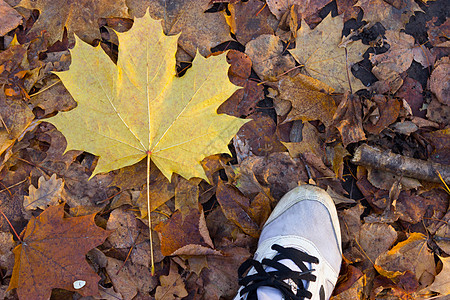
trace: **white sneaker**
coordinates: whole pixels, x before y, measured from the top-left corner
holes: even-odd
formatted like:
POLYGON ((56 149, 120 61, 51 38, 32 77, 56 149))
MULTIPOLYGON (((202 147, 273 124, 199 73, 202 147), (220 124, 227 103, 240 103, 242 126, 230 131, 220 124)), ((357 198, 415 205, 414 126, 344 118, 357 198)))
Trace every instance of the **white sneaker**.
POLYGON ((336 283, 340 269, 342 259, 341 236, 338 218, 334 203, 330 196, 321 188, 310 185, 302 185, 288 192, 279 202, 263 227, 256 252, 253 259, 248 260, 242 264, 238 271, 240 288, 234 300, 242 299, 247 300, 257 299, 261 300, 292 299, 305 299, 322 300, 329 299, 336 283), (244 278, 243 275, 250 267, 250 270, 244 278))

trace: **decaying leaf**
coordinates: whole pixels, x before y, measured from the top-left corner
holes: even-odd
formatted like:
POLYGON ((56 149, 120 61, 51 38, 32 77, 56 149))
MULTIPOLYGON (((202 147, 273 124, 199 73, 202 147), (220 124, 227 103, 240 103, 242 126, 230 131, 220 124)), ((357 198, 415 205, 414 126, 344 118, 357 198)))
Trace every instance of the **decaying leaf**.
POLYGON ((253 237, 258 237, 260 232, 260 228, 255 222, 249 215, 250 211, 250 200, 246 197, 241 194, 237 189, 232 186, 219 181, 216 193, 216 197, 221 207, 224 214, 227 218, 233 222, 243 230, 247 234, 253 237))
POLYGON ((376 55, 371 54, 370 59, 374 66, 372 70, 373 74, 377 76, 380 80, 386 80, 392 77, 396 74, 402 73, 408 69, 412 64, 413 60, 419 63, 424 67, 430 67, 433 63, 433 59, 430 51, 425 46, 417 45, 415 43, 414 37, 403 32, 398 32, 389 30, 385 33, 386 41, 390 46, 389 50, 384 53, 376 55))
POLYGON ((447 56, 442 58, 436 64, 430 79, 430 90, 435 94, 440 103, 447 105, 450 105, 450 84, 448 80, 445 80, 445 78, 449 78, 450 72, 449 70, 450 60, 447 56))
POLYGON ((77 292, 84 296, 90 296, 98 294, 98 282, 100 278, 86 262, 85 255, 91 249, 104 242, 109 233, 95 225, 94 219, 95 215, 71 218, 63 218, 64 212, 64 205, 50 206, 37 217, 30 220, 26 228, 22 242, 14 249, 15 261, 13 273, 9 289, 17 288, 17 292, 20 298, 27 299, 50 299, 52 288, 60 288, 77 292), (73 282, 78 280, 86 281, 86 285, 80 289, 74 289, 73 282))
POLYGON ((442 295, 449 295, 450 293, 450 277, 448 276, 450 271, 450 257, 439 257, 442 263, 442 269, 439 274, 435 277, 433 284, 426 288, 429 290, 440 293, 442 295))
POLYGON ((333 121, 332 125, 338 129, 341 135, 344 147, 351 143, 357 142, 366 139, 362 124, 362 111, 361 104, 360 100, 358 96, 353 94, 346 94, 339 105, 333 117, 333 121))
POLYGON ((261 79, 266 80, 276 81, 277 77, 278 76, 294 68, 295 66, 295 62, 293 58, 285 53, 286 51, 280 38, 274 35, 264 34, 247 43, 246 48, 246 54, 249 56, 253 63, 253 69, 261 79))
POLYGON ((9 5, 4 0, 0 0, 0 36, 3 36, 13 29, 15 28, 22 23, 22 18, 20 14, 16 11, 9 5))
POLYGON ((148 155, 168 179, 174 171, 187 178, 195 176, 208 180, 199 162, 208 155, 220 152, 228 153, 227 143, 245 121, 234 117, 216 114, 216 108, 237 89, 228 79, 226 74, 228 67, 224 56, 204 58, 200 55, 196 56, 192 68, 181 78, 176 77, 174 55, 176 50, 178 36, 168 37, 163 34, 159 21, 153 20, 148 14, 140 19, 136 19, 133 28, 125 33, 119 33, 120 48, 117 67, 99 47, 93 48, 78 39, 72 54, 72 63, 69 71, 57 73, 78 104, 77 108, 67 113, 61 113, 49 120, 64 134, 68 141, 68 148, 78 148, 100 156, 98 163, 93 175, 134 164, 148 155), (148 36, 147 32, 155 33, 148 36))
POLYGON ((372 25, 379 22, 384 26, 386 30, 391 30, 399 32, 405 25, 409 20, 410 17, 417 11, 422 11, 417 3, 413 0, 408 0, 400 1, 401 5, 396 7, 387 1, 381 0, 360 0, 354 5, 362 8, 364 15, 363 19, 368 21, 372 25))
POLYGON ((38 19, 28 34, 32 37, 39 35, 44 30, 48 32, 50 44, 63 39, 64 27, 66 27, 70 35, 74 33, 78 35, 81 39, 92 44, 95 39, 101 39, 99 28, 98 19, 101 18, 120 17, 125 18, 129 17, 128 9, 124 0, 118 0, 113 2, 103 1, 78 0, 68 3, 64 1, 42 0, 35 1, 33 0, 22 0, 18 5, 30 9, 36 9, 41 12, 38 19))
POLYGON ((38 183, 38 188, 36 188, 32 185, 30 185, 29 192, 29 196, 25 196, 23 205, 25 209, 29 210, 33 210, 39 208, 44 209, 48 207, 48 206, 57 205, 61 198, 61 193, 63 189, 64 182, 61 178, 57 179, 54 173, 49 180, 45 180, 44 176, 40 176, 38 183))
POLYGON ((317 15, 319 10, 332 1, 330 0, 313 0, 306 3, 300 0, 267 0, 267 4, 272 13, 279 19, 283 16, 282 15, 294 5, 298 11, 299 15, 304 19, 305 19, 308 24, 311 24, 318 19, 320 20, 317 15))
POLYGON ((156 288, 156 292, 155 297, 156 300, 173 300, 180 299, 187 296, 189 292, 187 292, 181 276, 178 272, 177 265, 172 261, 170 264, 170 270, 167 276, 164 275, 160 276, 161 285, 156 288))
POLYGON ((232 15, 226 16, 227 22, 230 26, 231 32, 235 35, 237 40, 243 45, 263 34, 273 34, 273 30, 268 23, 267 20, 270 14, 264 3, 258 0, 251 0, 244 2, 240 2, 228 5, 228 9, 232 15))
POLYGON ((343 16, 338 16, 334 18, 329 14, 319 25, 312 30, 307 25, 302 25, 297 33, 296 48, 289 51, 300 64, 304 66, 306 74, 326 84, 332 88, 338 93, 342 93, 349 90, 349 76, 352 89, 355 91, 365 87, 361 82, 352 75, 350 68, 353 64, 363 59, 362 56, 368 47, 359 41, 348 43, 346 47, 340 47, 343 25, 343 16))
POLYGON ((278 83, 278 88, 280 93, 279 98, 283 100, 289 100, 292 104, 292 108, 284 122, 287 122, 295 120, 302 120, 306 121, 313 120, 319 120, 327 126, 329 126, 332 121, 333 116, 336 110, 336 105, 331 95, 334 91, 334 89, 320 81, 311 77, 302 74, 298 74, 294 77, 283 77, 278 83))
POLYGON ((411 233, 408 239, 395 245, 392 249, 384 253, 378 257, 375 263, 375 267, 379 273, 388 278, 395 278, 405 273, 403 272, 410 271, 415 275, 417 280, 419 280, 425 271, 435 275, 435 264, 433 254, 427 249, 427 237, 420 233, 411 233))

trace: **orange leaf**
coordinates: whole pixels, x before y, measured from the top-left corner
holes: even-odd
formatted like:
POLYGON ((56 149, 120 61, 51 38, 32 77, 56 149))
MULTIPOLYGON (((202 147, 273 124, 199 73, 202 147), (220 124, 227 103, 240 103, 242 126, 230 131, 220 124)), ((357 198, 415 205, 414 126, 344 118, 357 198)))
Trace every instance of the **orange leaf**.
POLYGON ((64 205, 50 206, 37 217, 30 220, 26 228, 22 244, 18 245, 14 250, 15 258, 15 263, 9 289, 17 288, 17 293, 20 299, 50 299, 52 288, 59 288, 77 292, 84 296, 92 296, 98 294, 98 282, 100 278, 86 262, 85 257, 88 251, 104 242, 109 232, 95 225, 94 218, 95 214, 80 217, 68 218, 63 218, 64 212, 64 205), (77 281, 84 281, 86 285, 76 290, 73 283, 77 281))

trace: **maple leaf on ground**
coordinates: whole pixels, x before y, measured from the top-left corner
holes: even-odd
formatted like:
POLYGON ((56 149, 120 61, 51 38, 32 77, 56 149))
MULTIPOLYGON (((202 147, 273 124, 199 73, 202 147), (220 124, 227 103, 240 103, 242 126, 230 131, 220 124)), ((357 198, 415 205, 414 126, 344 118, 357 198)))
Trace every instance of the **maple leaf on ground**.
POLYGON ((354 5, 359 7, 363 10, 364 14, 363 19, 367 21, 372 25, 379 21, 383 25, 386 30, 400 31, 406 24, 411 16, 417 11, 423 12, 422 11, 417 3, 413 0, 405 0, 401 1, 402 6, 396 7, 384 0, 360 0, 354 5))
POLYGON ((216 153, 229 153, 227 146, 228 142, 241 126, 248 121, 225 115, 216 115, 216 108, 238 88, 230 83, 227 76, 228 66, 225 55, 205 59, 201 55, 197 55, 190 70, 182 78, 176 77, 174 56, 177 48, 177 36, 169 37, 163 34, 160 23, 146 14, 143 18, 135 20, 134 25, 130 31, 118 34, 120 44, 117 67, 99 47, 94 48, 78 40, 72 52, 72 62, 69 71, 57 73, 78 104, 77 108, 67 113, 60 113, 49 120, 63 133, 68 142, 68 148, 81 149, 99 156, 98 164, 92 175, 134 164, 149 155, 155 164, 168 179, 175 172, 187 178, 196 176, 208 180, 199 162, 206 156, 216 153))
POLYGON ((319 10, 328 4, 332 0, 312 0, 306 2, 302 0, 267 0, 266 2, 270 10, 277 18, 277 19, 281 19, 284 13, 288 10, 294 5, 303 20, 304 18, 309 25, 318 19, 319 19, 318 14, 319 10))
POLYGON ((98 282, 100 278, 89 265, 84 257, 89 250, 103 243, 109 232, 97 226, 94 221, 95 214, 81 217, 63 218, 64 212, 64 205, 50 206, 37 217, 30 220, 26 228, 22 242, 14 249, 15 263, 9 289, 17 288, 17 293, 21 299, 50 299, 52 288, 60 288, 78 292, 84 296, 92 296, 98 294, 98 282), (79 280, 85 281, 85 286, 79 289, 74 289, 74 282, 79 280))
POLYGON ((365 87, 360 81, 353 76, 350 69, 351 65, 363 59, 363 55, 369 46, 363 44, 359 41, 349 42, 345 48, 340 46, 344 23, 342 15, 334 18, 329 14, 319 25, 312 30, 307 26, 302 24, 300 29, 297 31, 296 48, 289 51, 302 66, 308 75, 323 82, 333 88, 336 93, 342 93, 349 89, 348 75, 350 78, 352 89, 356 91, 365 87))
POLYGON ((129 17, 125 0, 118 0, 113 2, 105 1, 79 0, 75 0, 68 3, 66 1, 44 0, 22 0, 18 6, 30 9, 37 9, 40 13, 39 18, 27 34, 32 38, 38 35, 43 31, 49 32, 49 44, 53 44, 58 40, 62 41, 65 26, 70 34, 75 33, 86 42, 91 43, 96 39, 101 39, 99 28, 98 19, 103 18, 118 17, 125 18, 129 17))

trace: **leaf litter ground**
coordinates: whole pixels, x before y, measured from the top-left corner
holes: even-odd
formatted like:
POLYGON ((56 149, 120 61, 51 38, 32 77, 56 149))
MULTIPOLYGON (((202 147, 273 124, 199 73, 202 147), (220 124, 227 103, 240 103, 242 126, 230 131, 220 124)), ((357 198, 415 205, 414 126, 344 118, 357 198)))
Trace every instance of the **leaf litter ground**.
MULTIPOLYGON (((438 297, 449 292, 447 277, 449 248, 448 188, 441 180, 448 182, 448 90, 441 79, 448 75, 448 21, 443 1, 316 1, 306 10, 295 1, 235 1, 211 3, 207 0, 167 2, 155 1, 149 5, 137 0, 116 4, 106 2, 93 7, 84 0, 77 0, 70 6, 40 1, 34 3, 39 12, 31 10, 28 1, 0 1, 5 10, 0 49, 0 104, 2 153, 0 175, 1 244, 0 251, 0 298, 15 299, 28 289, 37 300, 40 291, 52 292, 52 299, 67 299, 95 292, 95 299, 171 298, 231 299, 237 290, 236 268, 253 253, 261 226, 280 197, 299 183, 308 182, 308 172, 315 182, 330 193, 337 204, 343 237, 344 262, 333 299, 402 299, 438 297), (73 147, 74 123, 61 133, 48 123, 37 121, 57 114, 57 119, 72 114, 84 106, 74 94, 88 94, 89 113, 80 115, 70 122, 84 122, 98 110, 91 84, 77 83, 71 93, 77 104, 53 72, 63 76, 76 69, 76 49, 74 32, 97 47, 84 46, 87 51, 96 51, 98 66, 91 72, 81 72, 80 79, 110 80, 113 84, 113 101, 131 103, 121 95, 149 99, 135 90, 141 83, 117 82, 118 74, 131 74, 134 67, 123 59, 127 45, 139 58, 145 49, 144 32, 124 42, 125 33, 136 30, 139 18, 132 27, 131 17, 142 17, 148 9, 153 18, 162 19, 164 33, 171 35, 182 33, 178 41, 172 36, 172 50, 160 54, 172 56, 169 72, 182 74, 192 65, 180 81, 192 83, 197 64, 211 69, 211 75, 197 77, 211 80, 221 86, 227 80, 226 69, 216 70, 211 62, 221 60, 225 67, 224 55, 203 59, 196 50, 206 57, 211 53, 232 48, 228 53, 230 81, 243 88, 217 98, 220 113, 249 120, 228 144, 231 155, 221 154, 198 158, 195 176, 188 181, 190 168, 181 165, 168 171, 155 161, 148 178, 150 189, 146 187, 147 170, 146 161, 140 161, 152 147, 143 147, 133 162, 124 163, 128 167, 104 167, 107 159, 118 160, 114 151, 102 154, 94 149, 73 147), (40 247, 27 242, 28 233, 37 221, 49 214, 58 222, 78 222, 85 216, 99 226, 114 231, 104 242, 84 255, 81 242, 72 247, 91 274, 83 279, 63 271, 67 260, 58 263, 63 269, 52 267, 60 254, 67 258, 68 250, 36 260, 41 277, 55 278, 55 283, 33 292, 26 276, 16 281, 22 263, 14 264, 13 247, 40 247), (403 155, 400 162, 423 168, 438 162, 442 180, 435 174, 421 179, 404 177, 398 169, 381 164, 364 164, 354 159, 355 150, 361 143, 403 155), (147 190, 156 204, 150 216, 158 234, 153 236, 156 276, 151 276, 146 194, 147 190), (326 24, 342 20, 344 34, 352 37, 341 40, 337 31, 334 44, 322 49, 331 52, 324 60, 320 41, 338 27, 326 24), (14 240, 6 217, 18 233, 26 227, 21 242, 14 240), (66 203, 64 218, 54 212, 57 201, 66 203), (71 13, 77 6, 84 7, 87 18, 71 13), (361 47, 356 59, 351 52, 352 44, 361 47), (57 19, 64 19, 61 27, 48 25, 57 19), (343 94, 350 88, 346 84, 350 78, 353 94, 343 94), (346 50, 348 54, 344 64, 340 58, 346 50), (303 45, 306 36, 315 41, 303 45), (341 63, 326 64, 328 58, 341 63), (102 67, 109 70, 103 74, 97 73, 102 67), (18 288, 6 291, 8 285, 18 288)), ((122 122, 113 113, 103 126, 91 131, 117 140, 122 122)), ((62 233, 51 226, 56 240, 75 235, 80 241, 87 230, 82 228, 62 233)), ((121 114, 132 120, 147 120, 146 111, 132 107, 121 114)), ((171 106, 156 109, 164 112, 151 118, 169 119, 171 106)), ((386 152, 368 152, 380 161, 392 156, 386 152)), ((226 138, 217 153, 228 152, 226 145, 234 134, 226 138)), ((151 145, 145 125, 140 140, 151 145)), ((80 139, 82 144, 97 139, 92 135, 80 139)), ((202 121, 209 122, 201 112, 195 111, 202 121)), ((183 88, 184 95, 188 100, 189 88, 183 88)), ((139 76, 127 76, 139 81, 139 76)))

